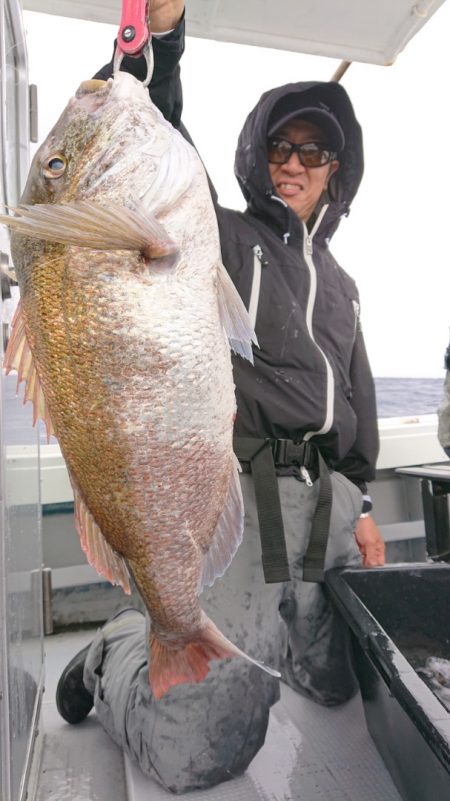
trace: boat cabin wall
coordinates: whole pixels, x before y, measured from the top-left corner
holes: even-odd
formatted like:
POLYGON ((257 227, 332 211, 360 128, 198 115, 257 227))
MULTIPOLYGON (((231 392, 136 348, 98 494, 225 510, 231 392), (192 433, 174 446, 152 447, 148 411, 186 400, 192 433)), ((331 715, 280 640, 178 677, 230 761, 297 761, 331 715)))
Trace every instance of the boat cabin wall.
MULTIPOLYGON (((7 399, 12 377, 6 377, 1 370, 0 379, 0 705, 0 794, 2 801, 22 801, 33 796, 42 739, 40 721, 43 686, 42 566, 43 562, 40 515, 39 445, 36 431, 30 428, 29 421, 16 416, 7 399), (25 468, 26 480, 16 483, 17 475, 22 475, 25 468)), ((17 204, 25 181, 29 163, 28 78, 24 28, 18 3, 7 0, 0 0, 0 204, 17 204)), ((8 231, 2 226, 0 230, 0 257, 2 304, 0 355, 3 361, 3 348, 9 327, 16 289, 12 281, 8 231)))

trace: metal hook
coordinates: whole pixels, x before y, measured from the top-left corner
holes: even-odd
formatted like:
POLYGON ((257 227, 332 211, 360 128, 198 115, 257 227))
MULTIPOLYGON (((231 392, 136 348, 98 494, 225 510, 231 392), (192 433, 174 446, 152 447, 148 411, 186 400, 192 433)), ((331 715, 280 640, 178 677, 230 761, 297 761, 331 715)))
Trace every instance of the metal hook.
MULTIPOLYGON (((144 56, 147 64, 147 72, 145 80, 143 82, 143 86, 147 87, 150 83, 153 74, 154 66, 154 60, 153 49, 151 45, 151 41, 149 38, 142 51, 138 54, 134 54, 129 57, 137 57, 144 56)), ((119 44, 117 44, 114 56, 113 67, 113 72, 114 76, 120 69, 120 66, 125 55, 127 55, 122 49, 119 44)))

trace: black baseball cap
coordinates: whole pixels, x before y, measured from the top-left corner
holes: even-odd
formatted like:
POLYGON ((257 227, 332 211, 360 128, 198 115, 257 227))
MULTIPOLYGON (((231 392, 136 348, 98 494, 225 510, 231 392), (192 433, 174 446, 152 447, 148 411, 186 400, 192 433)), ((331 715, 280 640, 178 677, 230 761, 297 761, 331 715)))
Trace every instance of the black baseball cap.
POLYGON ((309 102, 307 106, 301 107, 298 106, 299 98, 295 95, 288 95, 275 105, 269 120, 268 136, 274 136, 281 127, 292 120, 297 119, 302 119, 315 124, 322 130, 326 137, 328 145, 337 153, 341 152, 345 146, 345 138, 343 130, 338 120, 329 107, 324 103, 320 102, 314 103, 309 102))

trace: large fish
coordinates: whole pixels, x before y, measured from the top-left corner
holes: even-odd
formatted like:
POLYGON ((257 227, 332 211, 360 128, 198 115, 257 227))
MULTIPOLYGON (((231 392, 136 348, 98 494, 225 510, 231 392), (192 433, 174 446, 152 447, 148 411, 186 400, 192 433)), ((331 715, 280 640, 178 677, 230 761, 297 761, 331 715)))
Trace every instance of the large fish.
POLYGON ((12 252, 22 295, 6 356, 6 370, 18 369, 19 381, 26 380, 25 399, 33 399, 35 412, 58 437, 74 490, 76 525, 89 562, 103 575, 129 592, 129 568, 151 617, 149 681, 156 699, 177 683, 203 680, 212 659, 244 654, 225 638, 200 607, 198 593, 226 570, 243 536, 243 506, 232 442, 235 401, 229 346, 251 359, 252 332, 245 309, 221 263, 217 224, 203 166, 194 150, 154 107, 145 88, 129 74, 119 73, 110 81, 84 81, 35 157, 19 209, 0 220, 13 228, 12 252))

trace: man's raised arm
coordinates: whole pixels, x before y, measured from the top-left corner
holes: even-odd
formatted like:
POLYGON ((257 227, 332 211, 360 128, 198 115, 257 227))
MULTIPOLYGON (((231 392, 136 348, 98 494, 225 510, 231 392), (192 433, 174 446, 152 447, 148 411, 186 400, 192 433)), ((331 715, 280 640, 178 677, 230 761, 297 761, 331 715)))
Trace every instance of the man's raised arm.
MULTIPOLYGON (((149 7, 150 27, 154 36, 152 42, 154 54, 154 70, 149 89, 152 100, 172 125, 178 129, 180 123, 182 108, 182 91, 180 77, 179 62, 184 50, 184 0, 152 0, 149 7), (159 38, 161 34, 171 31, 167 35, 159 38)), ((120 69, 134 75, 138 80, 143 81, 147 74, 147 62, 143 56, 136 58, 127 56, 123 59, 120 69)), ((110 62, 101 68, 93 77, 99 79, 106 80, 112 76, 116 42, 114 42, 113 55, 110 62)))
POLYGON ((180 20, 183 14, 185 4, 184 0, 151 0, 149 7, 149 13, 152 32, 157 34, 166 32, 175 28, 180 20))

